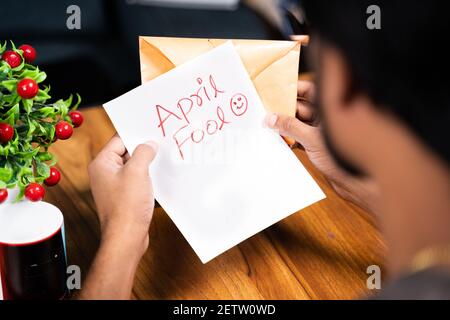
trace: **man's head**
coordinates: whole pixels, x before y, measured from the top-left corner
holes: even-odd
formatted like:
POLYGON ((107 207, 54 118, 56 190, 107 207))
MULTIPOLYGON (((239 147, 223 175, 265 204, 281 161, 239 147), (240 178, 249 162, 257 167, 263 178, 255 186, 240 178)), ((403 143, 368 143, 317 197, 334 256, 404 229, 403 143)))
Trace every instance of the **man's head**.
POLYGON ((374 11, 367 13, 367 9, 374 2, 362 0, 339 1, 335 0, 305 0, 303 2, 313 41, 311 49, 318 73, 319 103, 322 109, 325 131, 328 142, 339 163, 351 171, 371 174, 373 161, 382 161, 379 150, 388 145, 401 155, 402 148, 410 148, 409 142, 421 146, 425 152, 435 155, 447 165, 450 161, 449 133, 450 119, 450 62, 446 40, 450 34, 450 12, 443 1, 380 1, 376 3, 380 9, 380 17, 373 18, 374 11), (378 18, 381 23, 381 29, 368 29, 367 20, 378 18))

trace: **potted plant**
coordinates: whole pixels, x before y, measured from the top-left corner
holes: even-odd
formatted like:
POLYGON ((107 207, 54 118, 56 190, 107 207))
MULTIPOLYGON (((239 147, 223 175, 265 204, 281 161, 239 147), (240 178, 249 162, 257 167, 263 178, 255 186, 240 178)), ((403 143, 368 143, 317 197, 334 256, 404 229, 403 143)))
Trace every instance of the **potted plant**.
POLYGON ((12 41, 9 47, 7 42, 0 43, 0 230, 0 299, 2 290, 4 298, 47 298, 58 297, 62 289, 61 281, 65 278, 65 258, 63 220, 61 212, 52 205, 41 201, 45 194, 45 187, 55 186, 62 176, 55 166, 56 160, 48 148, 58 140, 68 140, 73 134, 73 128, 79 127, 83 121, 83 115, 76 110, 81 100, 77 93, 75 102, 72 95, 67 100, 61 99, 50 102, 50 86, 43 85, 47 75, 32 63, 36 57, 36 51, 32 46, 24 44, 17 49, 12 41))

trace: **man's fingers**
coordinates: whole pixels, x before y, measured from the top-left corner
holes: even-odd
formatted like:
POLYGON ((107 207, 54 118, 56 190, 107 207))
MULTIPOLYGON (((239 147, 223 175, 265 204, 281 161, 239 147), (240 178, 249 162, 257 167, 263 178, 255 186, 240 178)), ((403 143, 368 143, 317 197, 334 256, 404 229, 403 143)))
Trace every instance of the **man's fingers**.
POLYGON ((298 142, 305 147, 309 146, 311 141, 314 128, 302 122, 296 118, 282 115, 270 114, 266 116, 265 123, 267 127, 278 130, 281 135, 290 137, 294 139, 298 142))
POLYGON ((315 89, 313 82, 300 80, 297 83, 297 108, 296 113, 298 117, 301 121, 310 122, 314 120, 315 115, 316 111, 313 104, 315 92, 314 87, 315 89))
POLYGON ((111 138, 111 139, 105 146, 102 150, 102 152, 112 152, 120 156, 122 156, 125 154, 126 150, 126 149, 120 137, 116 134, 111 138))
POLYGON ((122 157, 122 158, 125 164, 131 157, 127 151, 122 157))
POLYGON ((304 98, 310 102, 314 99, 315 90, 314 89, 314 83, 310 81, 300 80, 298 80, 297 85, 297 95, 300 97, 304 98))
POLYGON ((156 142, 150 141, 139 145, 134 151, 130 159, 126 164, 127 167, 133 167, 139 170, 143 168, 147 170, 149 166, 155 157, 158 150, 158 146, 156 142))
POLYGON ((311 105, 310 104, 298 101, 297 103, 297 107, 296 112, 297 110, 297 115, 301 121, 313 121, 314 111, 311 105))

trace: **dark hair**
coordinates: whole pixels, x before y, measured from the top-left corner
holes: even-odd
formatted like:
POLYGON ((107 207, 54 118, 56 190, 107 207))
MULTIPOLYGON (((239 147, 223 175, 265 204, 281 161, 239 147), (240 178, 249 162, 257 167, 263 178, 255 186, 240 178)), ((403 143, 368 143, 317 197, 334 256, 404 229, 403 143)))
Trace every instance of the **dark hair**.
POLYGON ((352 80, 352 88, 365 93, 377 106, 383 106, 409 127, 419 138, 449 164, 450 160, 450 55, 448 50, 450 35, 450 12, 446 1, 429 0, 423 1, 398 1, 394 0, 380 1, 352 0, 301 0, 312 35, 318 34, 320 38, 340 50, 349 64, 352 80), (366 24, 371 13, 365 12, 370 5, 378 5, 381 13, 381 29, 369 29, 366 24))

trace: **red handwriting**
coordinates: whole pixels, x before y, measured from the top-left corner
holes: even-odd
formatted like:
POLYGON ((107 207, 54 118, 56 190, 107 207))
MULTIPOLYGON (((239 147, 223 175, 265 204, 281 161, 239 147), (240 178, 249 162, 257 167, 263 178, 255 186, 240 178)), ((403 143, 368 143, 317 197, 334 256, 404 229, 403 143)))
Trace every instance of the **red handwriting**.
POLYGON ((190 123, 188 115, 192 110, 194 106, 194 101, 191 99, 195 98, 196 105, 199 107, 203 105, 203 100, 205 97, 208 101, 212 101, 210 96, 214 96, 215 99, 221 94, 225 93, 225 91, 218 88, 214 79, 211 74, 209 77, 209 85, 203 85, 203 80, 199 77, 196 82, 201 86, 196 92, 188 97, 184 97, 178 100, 177 104, 177 108, 181 111, 181 116, 179 116, 175 113, 165 108, 160 105, 156 105, 157 113, 159 119, 159 123, 158 127, 161 128, 162 133, 164 137, 166 136, 164 124, 165 126, 166 121, 173 117, 177 118, 179 120, 183 118, 189 125, 190 123), (166 113, 164 117, 160 116, 162 111, 166 113))
POLYGON ((221 123, 220 122, 219 130, 221 130, 223 128, 224 124, 230 123, 225 120, 225 118, 224 113, 221 107, 219 105, 216 110, 216 113, 221 123))
POLYGON ((231 111, 237 116, 241 116, 247 111, 248 105, 248 101, 245 95, 239 93, 237 94, 236 94, 231 98, 230 103, 231 111))
POLYGON ((178 101, 177 106, 181 111, 184 118, 187 123, 191 123, 190 122, 187 116, 191 111, 193 107, 193 102, 191 99, 187 98, 183 98, 178 101), (187 109, 185 110, 186 105, 188 105, 187 109), (182 103, 183 102, 185 103, 182 103))
POLYGON ((170 116, 174 116, 180 120, 182 120, 182 118, 177 115, 169 110, 159 105, 156 105, 156 109, 159 120, 158 128, 159 127, 160 127, 162 131, 163 136, 165 137, 165 133, 164 122, 168 120, 170 116), (169 114, 163 119, 162 120, 160 111, 161 109, 169 114))
MULTIPOLYGON (((197 109, 203 109, 207 102, 211 102, 219 98, 227 92, 217 85, 213 75, 210 75, 206 83, 198 76, 196 80, 200 87, 192 94, 178 99, 175 111, 160 105, 155 106, 157 115, 159 120, 158 126, 161 130, 162 136, 166 137, 166 126, 170 123, 179 127, 173 133, 172 138, 176 145, 180 155, 181 159, 185 158, 183 152, 183 146, 190 141, 193 143, 198 144, 204 141, 205 137, 213 135, 224 129, 224 126, 231 123, 225 113, 221 106, 216 104, 215 113, 215 119, 208 119, 202 128, 194 128, 190 130, 188 128, 191 124, 189 114, 197 109)), ((242 93, 238 93, 233 95, 230 101, 230 107, 232 114, 239 117, 245 114, 248 108, 248 101, 246 96, 242 93)))
POLYGON ((183 134, 187 135, 182 131, 189 126, 188 124, 184 125, 175 132, 172 137, 178 149, 180 155, 183 160, 184 158, 184 154, 182 150, 182 147, 186 142, 191 141, 197 144, 203 141, 205 134, 210 136, 215 134, 219 131, 222 130, 225 124, 229 124, 230 122, 225 120, 225 116, 223 111, 221 107, 217 105, 216 112, 218 117, 218 121, 210 119, 206 121, 205 129, 195 129, 186 137, 181 140, 179 136, 183 134))
POLYGON ((180 155, 182 159, 184 159, 184 155, 181 148, 183 144, 185 144, 191 137, 186 138, 182 141, 180 142, 178 139, 177 134, 185 128, 189 126, 187 125, 186 125, 182 127, 175 132, 172 137, 176 144, 180 155))

